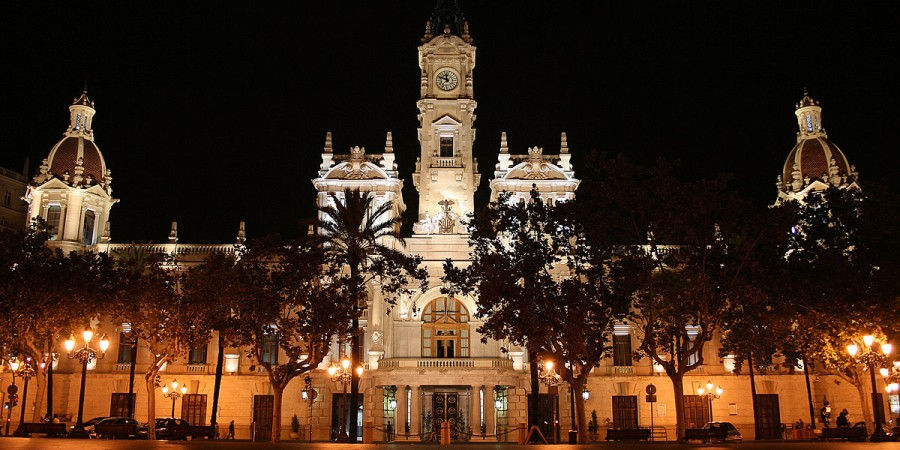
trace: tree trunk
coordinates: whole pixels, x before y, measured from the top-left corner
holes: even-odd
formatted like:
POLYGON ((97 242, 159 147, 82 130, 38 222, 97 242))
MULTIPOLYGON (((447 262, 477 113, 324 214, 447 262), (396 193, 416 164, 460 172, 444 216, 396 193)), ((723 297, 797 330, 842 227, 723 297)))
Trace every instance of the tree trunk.
POLYGON ((359 269, 356 263, 351 264, 351 298, 353 302, 353 316, 351 324, 350 336, 351 342, 351 365, 350 369, 352 373, 350 386, 349 413, 350 419, 348 430, 349 442, 353 443, 357 442, 358 425, 357 427, 358 401, 360 378, 356 372, 356 367, 360 366, 359 306, 359 302, 362 292, 359 279, 359 269))
POLYGON ((816 429, 816 422, 815 411, 814 407, 810 380, 809 375, 809 369, 807 361, 804 358, 804 375, 806 387, 808 401, 808 405, 810 414, 810 418, 812 429, 816 429))
POLYGON ((145 379, 146 388, 148 396, 147 437, 148 435, 148 440, 156 440, 155 425, 155 378, 156 372, 151 371, 146 374, 145 379))
POLYGON ((49 360, 47 370, 47 376, 46 393, 47 397, 46 404, 46 413, 49 419, 52 421, 53 415, 53 367, 54 355, 53 341, 52 337, 48 339, 48 358, 49 360))
POLYGON ((686 429, 684 403, 683 374, 668 375, 672 382, 674 393, 674 397, 676 416, 676 434, 678 442, 683 442, 686 429))
POLYGON ((590 443, 589 433, 587 426, 587 421, 585 409, 585 401, 581 394, 584 389, 584 382, 580 382, 576 381, 573 387, 575 392, 574 399, 575 399, 578 436, 578 444, 586 444, 590 443))
POLYGON ((528 349, 529 355, 530 389, 531 391, 528 397, 528 424, 529 428, 533 425, 537 425, 538 423, 537 418, 539 391, 538 363, 536 353, 528 349))
POLYGON ((754 427, 755 434, 754 435, 754 440, 759 440, 760 428, 757 413, 757 393, 755 381, 754 368, 752 358, 752 352, 747 355, 747 362, 749 369, 750 380, 752 400, 752 408, 754 427))
MULTIPOLYGON (((34 422, 40 422, 43 415, 45 372, 39 368, 43 355, 43 350, 29 341, 27 344, 33 356, 33 367, 35 370, 34 383, 35 397, 33 401, 33 414, 31 420, 34 422)), ((27 399, 23 397, 22 406, 24 409, 27 399)))
POLYGON ((281 426, 282 398, 285 386, 279 383, 272 383, 273 393, 273 408, 272 431, 271 441, 274 443, 280 442, 281 438, 281 426))
POLYGON ((224 337, 221 332, 219 332, 218 341, 218 349, 216 366, 214 386, 212 407, 210 424, 211 426, 210 438, 215 437, 215 431, 217 427, 217 423, 218 405, 221 385, 223 372, 224 358, 224 350, 225 342, 224 337))

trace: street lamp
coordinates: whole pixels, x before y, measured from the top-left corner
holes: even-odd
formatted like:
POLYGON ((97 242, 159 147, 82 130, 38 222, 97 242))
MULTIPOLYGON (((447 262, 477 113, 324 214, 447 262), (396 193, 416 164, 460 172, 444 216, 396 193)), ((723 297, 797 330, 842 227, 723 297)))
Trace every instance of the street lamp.
POLYGON ((708 402, 709 416, 709 421, 712 422, 713 420, 712 409, 712 404, 713 400, 720 398, 724 391, 724 389, 720 386, 716 386, 709 380, 704 387, 698 387, 697 392, 698 396, 706 397, 708 402))
POLYGON ((891 343, 883 342, 876 346, 876 338, 871 334, 867 334, 862 337, 862 341, 865 347, 863 350, 855 343, 850 343, 846 348, 847 352, 855 362, 863 364, 865 368, 869 371, 872 388, 872 404, 875 426, 870 441, 876 442, 884 441, 888 438, 883 428, 884 418, 884 414, 881 396, 877 389, 875 374, 875 366, 883 366, 893 349, 891 343))
POLYGON ((182 384, 180 388, 176 379, 171 382, 171 390, 169 389, 169 385, 163 385, 161 388, 164 397, 171 398, 172 404, 171 413, 170 417, 175 418, 175 408, 176 400, 181 397, 187 393, 188 389, 186 385, 182 384))
MULTIPOLYGON (((555 370, 555 364, 553 360, 548 360, 539 365, 539 370, 538 377, 542 383, 548 387, 548 395, 549 393, 550 387, 557 386, 561 381, 561 377, 555 370)), ((551 426, 551 431, 554 442, 556 441, 556 421, 554 411, 554 406, 552 402, 548 401, 548 413, 551 426)), ((535 403, 537 403, 538 393, 534 393, 535 397, 535 403)))
MULTIPOLYGON (((341 410, 341 418, 339 422, 339 432, 338 441, 343 442, 350 440, 346 432, 347 413, 346 409, 347 401, 347 389, 352 379, 353 373, 350 368, 351 364, 351 360, 345 356, 341 360, 339 365, 333 365, 327 369, 328 374, 333 382, 341 382, 343 389, 343 400, 341 410)), ((361 377, 364 370, 362 366, 358 366, 355 370, 357 376, 361 377)), ((352 419, 357 420, 354 416, 352 419)))
POLYGON ((101 336, 98 344, 99 350, 93 349, 90 345, 94 335, 93 331, 90 327, 86 327, 82 333, 83 345, 76 349, 76 340, 73 334, 64 342, 64 346, 68 354, 69 358, 78 360, 82 366, 81 380, 77 421, 70 434, 76 437, 86 437, 88 433, 84 432, 83 415, 85 385, 87 366, 90 361, 103 358, 109 346, 109 341, 105 335, 101 336))
POLYGON ((312 442, 312 413, 313 403, 317 397, 317 392, 312 386, 312 380, 310 376, 306 375, 304 379, 304 388, 301 393, 302 399, 308 402, 309 406, 309 442, 312 442))
MULTIPOLYGON (((22 425, 24 423, 25 415, 25 403, 27 400, 27 396, 29 379, 35 376, 36 372, 33 366, 31 357, 25 357, 25 359, 20 365, 17 361, 14 368, 13 362, 10 360, 10 367, 14 376, 18 375, 24 379, 24 386, 21 400, 22 404, 20 411, 20 422, 14 436, 24 436, 24 429, 22 425)), ((7 420, 7 425, 6 434, 8 435, 9 420, 7 420)))

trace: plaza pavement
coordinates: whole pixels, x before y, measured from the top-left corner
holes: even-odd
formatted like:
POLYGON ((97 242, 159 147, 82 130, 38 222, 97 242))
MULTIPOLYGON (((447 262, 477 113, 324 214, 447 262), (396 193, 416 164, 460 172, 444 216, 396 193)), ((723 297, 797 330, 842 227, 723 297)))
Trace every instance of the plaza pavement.
MULTIPOLYGON (((209 450, 281 449, 336 450, 412 450, 441 449, 440 445, 422 444, 354 445, 347 444, 283 442, 278 444, 264 443, 254 443, 243 441, 159 441, 56 439, 34 437, 36 438, 0 438, 0 449, 7 450, 113 450, 122 449, 209 450)), ((468 443, 452 445, 458 450, 618 450, 625 450, 668 450, 700 448, 714 450, 722 449, 765 450, 802 450, 827 449, 850 450, 900 450, 900 443, 804 442, 759 442, 751 441, 740 444, 715 444, 637 443, 616 442, 612 443, 598 443, 587 445, 546 445, 520 446, 512 444, 488 444, 468 443)))

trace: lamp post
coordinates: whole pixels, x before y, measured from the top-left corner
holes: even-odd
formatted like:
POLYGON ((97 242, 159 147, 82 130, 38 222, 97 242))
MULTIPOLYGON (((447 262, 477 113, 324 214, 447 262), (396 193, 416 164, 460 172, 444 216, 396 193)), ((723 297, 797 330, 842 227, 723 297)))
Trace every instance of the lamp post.
POLYGON ((304 388, 301 393, 301 396, 303 400, 308 402, 309 412, 309 442, 312 442, 312 413, 313 403, 317 397, 317 392, 312 386, 312 380, 310 376, 306 375, 304 379, 304 388))
POLYGON ((176 400, 186 394, 188 390, 187 386, 182 383, 180 389, 177 380, 173 380, 170 385, 171 385, 171 390, 168 385, 163 385, 161 389, 163 396, 171 399, 172 403, 171 413, 170 417, 175 418, 175 408, 176 400))
POLYGON ((103 358, 109 346, 109 342, 105 335, 101 336, 98 344, 99 350, 93 349, 90 345, 94 335, 93 331, 90 327, 86 327, 82 333, 83 343, 81 347, 76 349, 76 340, 73 334, 64 343, 69 358, 78 360, 82 366, 78 413, 76 423, 70 435, 74 437, 86 437, 87 434, 84 429, 83 418, 83 412, 86 374, 89 361, 103 358))
MULTIPOLYGON (((355 371, 358 377, 362 376, 364 370, 362 366, 357 366, 355 370, 351 370, 351 360, 345 356, 341 360, 339 365, 333 365, 327 369, 328 374, 333 382, 341 382, 343 389, 343 400, 340 414, 338 442, 346 442, 350 439, 346 432, 346 425, 348 412, 346 411, 347 405, 347 390, 355 371)), ((351 419, 356 420, 356 416, 351 419)))
POLYGON ((864 345, 864 352, 857 343, 848 344, 846 348, 847 352, 854 361, 863 364, 870 374, 870 378, 872 386, 872 392, 871 396, 874 420, 874 429, 869 441, 878 442, 889 439, 883 429, 884 418, 884 414, 881 396, 877 389, 875 374, 875 367, 883 365, 888 357, 892 352, 892 344, 884 342, 877 346, 875 337, 871 334, 867 334, 862 337, 862 341, 864 345))
MULTIPOLYGON (((549 392, 551 387, 556 386, 561 383, 561 377, 555 370, 555 364, 553 360, 548 360, 540 364, 538 374, 539 380, 548 387, 548 410, 552 436, 555 443, 557 441, 556 436, 556 423, 553 404, 550 400, 549 392)), ((539 398, 538 393, 535 393, 536 398, 539 398)))
MULTIPOLYGON (((31 357, 25 357, 25 361, 13 368, 12 361, 9 363, 14 375, 18 372, 18 376, 24 379, 24 383, 20 409, 20 421, 17 429, 14 433, 14 436, 24 436, 24 430, 23 425, 25 417, 25 407, 27 398, 29 379, 35 376, 36 372, 33 366, 31 357)), ((7 421, 7 428, 9 424, 7 421)))
POLYGON ((10 370, 12 378, 12 382, 7 388, 7 392, 9 395, 7 403, 4 405, 7 409, 7 416, 6 418, 4 435, 9 437, 9 430, 11 419, 12 409, 17 402, 18 398, 17 392, 19 387, 16 384, 16 376, 21 364, 17 357, 12 357, 8 359, 7 364, 10 370))
POLYGON ((708 402, 709 417, 709 421, 712 422, 713 420, 712 408, 713 400, 720 398, 724 391, 724 389, 720 386, 716 386, 709 380, 704 387, 698 387, 697 392, 698 396, 706 397, 708 402))

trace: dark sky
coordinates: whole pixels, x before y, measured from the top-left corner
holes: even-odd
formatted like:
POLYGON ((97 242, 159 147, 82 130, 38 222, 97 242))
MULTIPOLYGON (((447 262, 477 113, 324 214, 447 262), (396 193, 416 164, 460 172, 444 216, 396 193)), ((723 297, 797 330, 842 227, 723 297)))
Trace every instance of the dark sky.
MULTIPOLYGON (((416 122, 419 75, 416 49, 433 2, 287 2, 278 8, 251 1, 228 7, 197 2, 65 2, 39 10, 6 4, 0 19, 2 61, 0 99, 0 166, 17 169, 30 156, 33 171, 68 125, 68 106, 86 81, 97 108, 95 138, 112 171, 114 195, 122 200, 112 212, 113 241, 164 241, 171 220, 178 219, 181 242, 232 242, 239 220, 246 219, 250 236, 274 232, 297 234, 299 219, 313 215, 314 197, 310 181, 315 175, 325 131, 334 131, 336 149, 344 153, 351 144, 381 151, 386 130, 392 130, 411 218, 418 204, 410 177, 418 150, 416 122)), ((751 2, 656 2, 620 7, 601 2, 462 1, 478 49, 474 86, 478 102, 475 151, 484 175, 479 194, 485 194, 495 164, 500 131, 507 131, 513 152, 523 153, 527 145, 541 145, 551 154, 558 150, 560 131, 567 131, 575 162, 591 150, 625 154, 644 162, 661 156, 680 160, 685 177, 703 177, 728 171, 759 204, 774 200, 776 178, 795 139, 793 108, 805 84, 822 103, 824 128, 860 171, 862 184, 884 179, 896 188, 898 113, 898 3, 781 2, 768 9, 751 2)))

